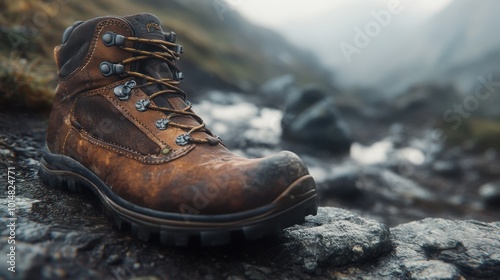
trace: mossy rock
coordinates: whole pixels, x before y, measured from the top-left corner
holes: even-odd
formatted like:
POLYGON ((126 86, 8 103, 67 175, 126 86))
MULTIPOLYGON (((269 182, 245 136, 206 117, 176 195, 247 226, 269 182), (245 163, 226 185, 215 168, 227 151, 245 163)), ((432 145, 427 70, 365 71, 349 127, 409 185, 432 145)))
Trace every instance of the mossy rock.
POLYGON ((54 97, 53 83, 54 85, 54 76, 48 72, 45 66, 41 65, 36 62, 29 62, 25 59, 17 57, 2 57, 0 54, 0 104, 4 107, 22 107, 42 109, 49 109, 54 97))

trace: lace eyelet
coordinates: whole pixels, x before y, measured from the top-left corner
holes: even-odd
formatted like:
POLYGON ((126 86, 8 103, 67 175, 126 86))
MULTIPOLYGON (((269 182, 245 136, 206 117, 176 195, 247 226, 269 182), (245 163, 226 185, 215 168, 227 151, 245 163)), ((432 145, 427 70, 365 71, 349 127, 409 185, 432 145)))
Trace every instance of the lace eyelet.
POLYGON ((125 84, 125 86, 132 88, 134 88, 137 84, 135 80, 129 80, 131 81, 127 81, 125 84))
POLYGON ((184 146, 188 144, 192 139, 190 135, 188 134, 180 134, 176 139, 176 144, 180 146, 184 146))
POLYGON ((129 80, 131 81, 127 81, 124 85, 118 85, 118 86, 114 88, 114 93, 118 98, 120 100, 124 101, 129 99, 130 95, 130 93, 135 86, 136 86, 136 82, 133 80, 129 80))
POLYGON ((160 130, 165 130, 170 122, 170 120, 165 118, 163 118, 156 121, 156 127, 160 130))
POLYGON ((107 32, 102 36, 102 40, 105 45, 109 47, 112 46, 116 45, 117 46, 123 46, 125 43, 125 37, 122 35, 111 32, 107 32))
POLYGON ((173 43, 177 42, 176 41, 176 33, 172 31, 170 32, 164 32, 164 36, 166 41, 173 43))
POLYGON ((183 46, 181 45, 176 45, 175 50, 175 52, 179 54, 183 54, 184 50, 183 46))
POLYGON ((138 101, 137 101, 135 105, 136 109, 141 112, 143 112, 147 110, 150 104, 150 101, 146 99, 142 99, 138 101))
POLYGON ((177 81, 183 80, 184 78, 184 76, 182 72, 175 70, 173 70, 172 73, 173 75, 173 79, 177 81))
POLYGON ((104 61, 100 63, 99 68, 100 71, 102 75, 106 77, 110 76, 114 74, 120 75, 124 73, 125 71, 125 69, 123 65, 118 63, 119 64, 115 64, 105 61, 104 61))

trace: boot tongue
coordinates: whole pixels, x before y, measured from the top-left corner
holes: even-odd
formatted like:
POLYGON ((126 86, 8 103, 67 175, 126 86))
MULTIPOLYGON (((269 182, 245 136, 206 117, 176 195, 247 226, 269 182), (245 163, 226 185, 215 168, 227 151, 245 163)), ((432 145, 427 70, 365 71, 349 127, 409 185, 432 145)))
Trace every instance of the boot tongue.
MULTIPOLYGON (((147 13, 132 15, 124 17, 130 24, 134 31, 135 37, 147 39, 165 40, 165 36, 162 29, 160 20, 154 15, 147 13)), ((154 58, 148 58, 150 59, 141 60, 133 66, 135 71, 157 79, 164 78, 168 78, 173 79, 173 75, 167 63, 154 58)), ((156 92, 167 89, 165 86, 158 84, 154 84, 142 89, 146 94, 151 95, 156 92)), ((164 51, 159 48, 150 44, 138 43, 135 47, 142 50, 154 52, 155 51, 164 51)), ((172 107, 166 99, 162 96, 159 96, 153 99, 158 106, 167 107, 172 107)), ((140 83, 147 82, 145 81, 137 81, 140 83)))
POLYGON ((153 39, 164 40, 164 37, 162 29, 160 20, 155 16, 151 14, 147 13, 138 14, 123 17, 131 24, 134 31, 136 37, 144 38, 149 39, 153 39))

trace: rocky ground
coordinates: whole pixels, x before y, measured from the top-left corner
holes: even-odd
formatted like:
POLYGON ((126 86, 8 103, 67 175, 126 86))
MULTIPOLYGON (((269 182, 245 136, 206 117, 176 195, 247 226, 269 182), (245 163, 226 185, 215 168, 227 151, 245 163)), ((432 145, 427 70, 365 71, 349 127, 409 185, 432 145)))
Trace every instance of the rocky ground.
POLYGON ((195 108, 232 149, 247 156, 261 156, 283 149, 293 149, 303 157, 319 185, 322 205, 317 216, 307 218, 306 223, 288 229, 274 239, 216 248, 166 248, 138 241, 112 228, 103 216, 98 202, 91 196, 81 196, 41 185, 37 175, 38 162, 43 148, 48 115, 4 109, 0 114, 0 183, 6 189, 0 196, 3 225, 9 223, 6 192, 8 167, 14 167, 16 172, 16 274, 7 271, 8 238, 9 230, 2 226, 0 245, 2 256, 0 278, 12 279, 236 279, 500 279, 500 228, 498 203, 499 189, 497 181, 500 169, 495 152, 471 153, 461 150, 446 150, 432 136, 432 131, 416 133, 399 125, 384 128, 382 137, 371 147, 356 144, 350 154, 337 156, 280 140, 282 110, 257 107, 240 96, 213 93, 207 98, 196 100, 195 108))

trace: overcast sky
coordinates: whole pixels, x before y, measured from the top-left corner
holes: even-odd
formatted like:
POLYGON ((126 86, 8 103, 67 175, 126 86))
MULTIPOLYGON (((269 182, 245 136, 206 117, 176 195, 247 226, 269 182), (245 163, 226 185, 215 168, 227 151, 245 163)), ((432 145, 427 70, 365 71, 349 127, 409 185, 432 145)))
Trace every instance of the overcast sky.
MULTIPOLYGON (((296 0, 225 0, 248 19, 257 24, 273 28, 280 28, 284 23, 289 22, 297 18, 306 19, 333 9, 344 6, 353 5, 353 2, 360 1, 369 1, 367 0, 310 0, 312 1, 296 0)), ((425 15, 430 15, 438 11, 447 5, 453 0, 400 0, 401 4, 406 5, 411 5, 412 9, 419 10, 425 15)), ((371 0, 371 2, 377 2, 381 4, 385 4, 392 0, 371 0)))

